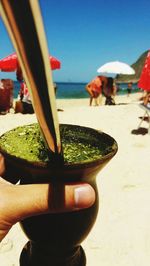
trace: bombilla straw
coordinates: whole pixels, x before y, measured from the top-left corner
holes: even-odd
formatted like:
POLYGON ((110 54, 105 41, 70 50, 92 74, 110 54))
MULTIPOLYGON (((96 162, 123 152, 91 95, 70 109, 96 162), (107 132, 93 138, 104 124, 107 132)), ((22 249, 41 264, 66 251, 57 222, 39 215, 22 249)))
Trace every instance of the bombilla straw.
POLYGON ((38 121, 46 143, 49 151, 58 158, 62 160, 61 144, 59 128, 56 105, 55 95, 53 83, 52 78, 52 73, 50 68, 49 55, 47 45, 42 18, 38 1, 30 0, 20 0, 22 1, 14 0, 13 1, 7 0, 0 0, 0 10, 3 20, 11 39, 17 54, 19 61, 23 74, 25 80, 28 88, 31 95, 33 105, 36 115, 38 121))

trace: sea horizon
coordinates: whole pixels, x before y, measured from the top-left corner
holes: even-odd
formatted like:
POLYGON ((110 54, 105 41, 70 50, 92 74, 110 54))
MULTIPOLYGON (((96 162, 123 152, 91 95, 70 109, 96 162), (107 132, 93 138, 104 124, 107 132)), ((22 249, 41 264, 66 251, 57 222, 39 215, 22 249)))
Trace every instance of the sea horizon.
MULTIPOLYGON (((87 82, 60 82, 55 81, 57 87, 56 94, 56 98, 59 99, 76 99, 85 98, 89 98, 89 95, 85 88, 87 82)), ((122 95, 127 94, 127 83, 121 83, 116 85, 120 86, 119 87, 119 90, 117 91, 117 95, 122 95)), ((14 98, 17 98, 19 93, 20 88, 20 84, 19 82, 15 80, 14 83, 14 98)), ((137 84, 133 84, 132 94, 133 93, 140 91, 138 87, 137 88, 137 84)))

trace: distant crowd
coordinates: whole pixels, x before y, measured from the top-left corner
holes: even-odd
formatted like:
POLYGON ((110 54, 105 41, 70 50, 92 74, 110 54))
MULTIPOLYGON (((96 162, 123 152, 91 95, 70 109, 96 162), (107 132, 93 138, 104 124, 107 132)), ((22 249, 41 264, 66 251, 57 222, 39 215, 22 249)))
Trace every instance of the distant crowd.
MULTIPOLYGON (((115 96, 119 89, 117 85, 116 86, 115 81, 112 77, 100 76, 96 76, 92 81, 87 84, 85 88, 89 94, 90 98, 89 103, 90 107, 94 101, 95 106, 101 105, 102 103, 102 96, 106 97, 105 98, 105 105, 115 105, 115 96)), ((144 91, 142 88, 141 90, 143 93, 142 97, 139 100, 143 102, 143 104, 147 106, 147 105, 150 106, 150 91, 144 91)), ((132 91, 133 87, 133 83, 131 82, 129 82, 127 86, 127 97, 129 97, 132 91)))
MULTIPOLYGON (((13 96, 14 84, 12 80, 10 79, 1 79, 0 82, 0 114, 5 114, 9 112, 11 108, 13 109, 14 113, 18 113, 19 112, 25 114, 29 113, 30 114, 34 113, 34 109, 32 105, 31 97, 27 87, 25 81, 22 79, 19 80, 20 84, 20 88, 17 100, 13 101, 13 96)), ((90 107, 93 103, 96 107, 102 104, 102 97, 106 98, 105 99, 105 105, 115 105, 115 96, 119 89, 117 85, 116 86, 115 81, 112 77, 100 76, 96 76, 93 80, 88 83, 85 88, 88 93, 90 97, 89 102, 90 107)), ((143 90, 143 95, 141 99, 142 100, 143 99, 144 104, 150 102, 150 93, 144 92, 143 90)), ((129 97, 132 91, 132 82, 130 82, 129 84, 128 82, 127 92, 127 96, 129 97)), ((56 83, 54 83, 54 85, 55 95, 57 88, 56 83)))

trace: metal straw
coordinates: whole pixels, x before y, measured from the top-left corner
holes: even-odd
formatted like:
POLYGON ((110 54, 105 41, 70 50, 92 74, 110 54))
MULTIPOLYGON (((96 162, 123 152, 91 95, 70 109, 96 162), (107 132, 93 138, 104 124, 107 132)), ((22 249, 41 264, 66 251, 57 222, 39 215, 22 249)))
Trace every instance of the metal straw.
POLYGON ((38 121, 46 141, 49 150, 58 158, 62 158, 61 151, 61 144, 59 128, 56 105, 54 88, 52 79, 52 75, 50 67, 49 56, 45 34, 39 5, 37 0, 36 1, 32 0, 0 0, 0 12, 13 44, 16 50, 19 61, 23 74, 23 75, 32 98, 32 101, 37 118, 38 121))

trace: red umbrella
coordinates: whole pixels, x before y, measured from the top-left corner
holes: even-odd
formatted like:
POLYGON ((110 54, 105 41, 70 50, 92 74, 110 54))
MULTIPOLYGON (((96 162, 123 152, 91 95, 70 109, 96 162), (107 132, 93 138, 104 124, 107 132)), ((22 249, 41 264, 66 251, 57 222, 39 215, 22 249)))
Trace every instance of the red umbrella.
POLYGON ((141 73, 140 79, 138 83, 138 87, 144 90, 149 91, 150 91, 150 51, 149 51, 146 58, 144 66, 141 73))
MULTIPOLYGON (((18 59, 16 53, 14 53, 6 57, 1 60, 0 61, 0 70, 4 72, 11 72, 16 71, 19 67, 20 69, 18 59)), ((50 63, 51 67, 52 70, 59 69, 60 69, 61 65, 60 61, 58 61, 55 57, 51 56, 49 56, 50 63)))

